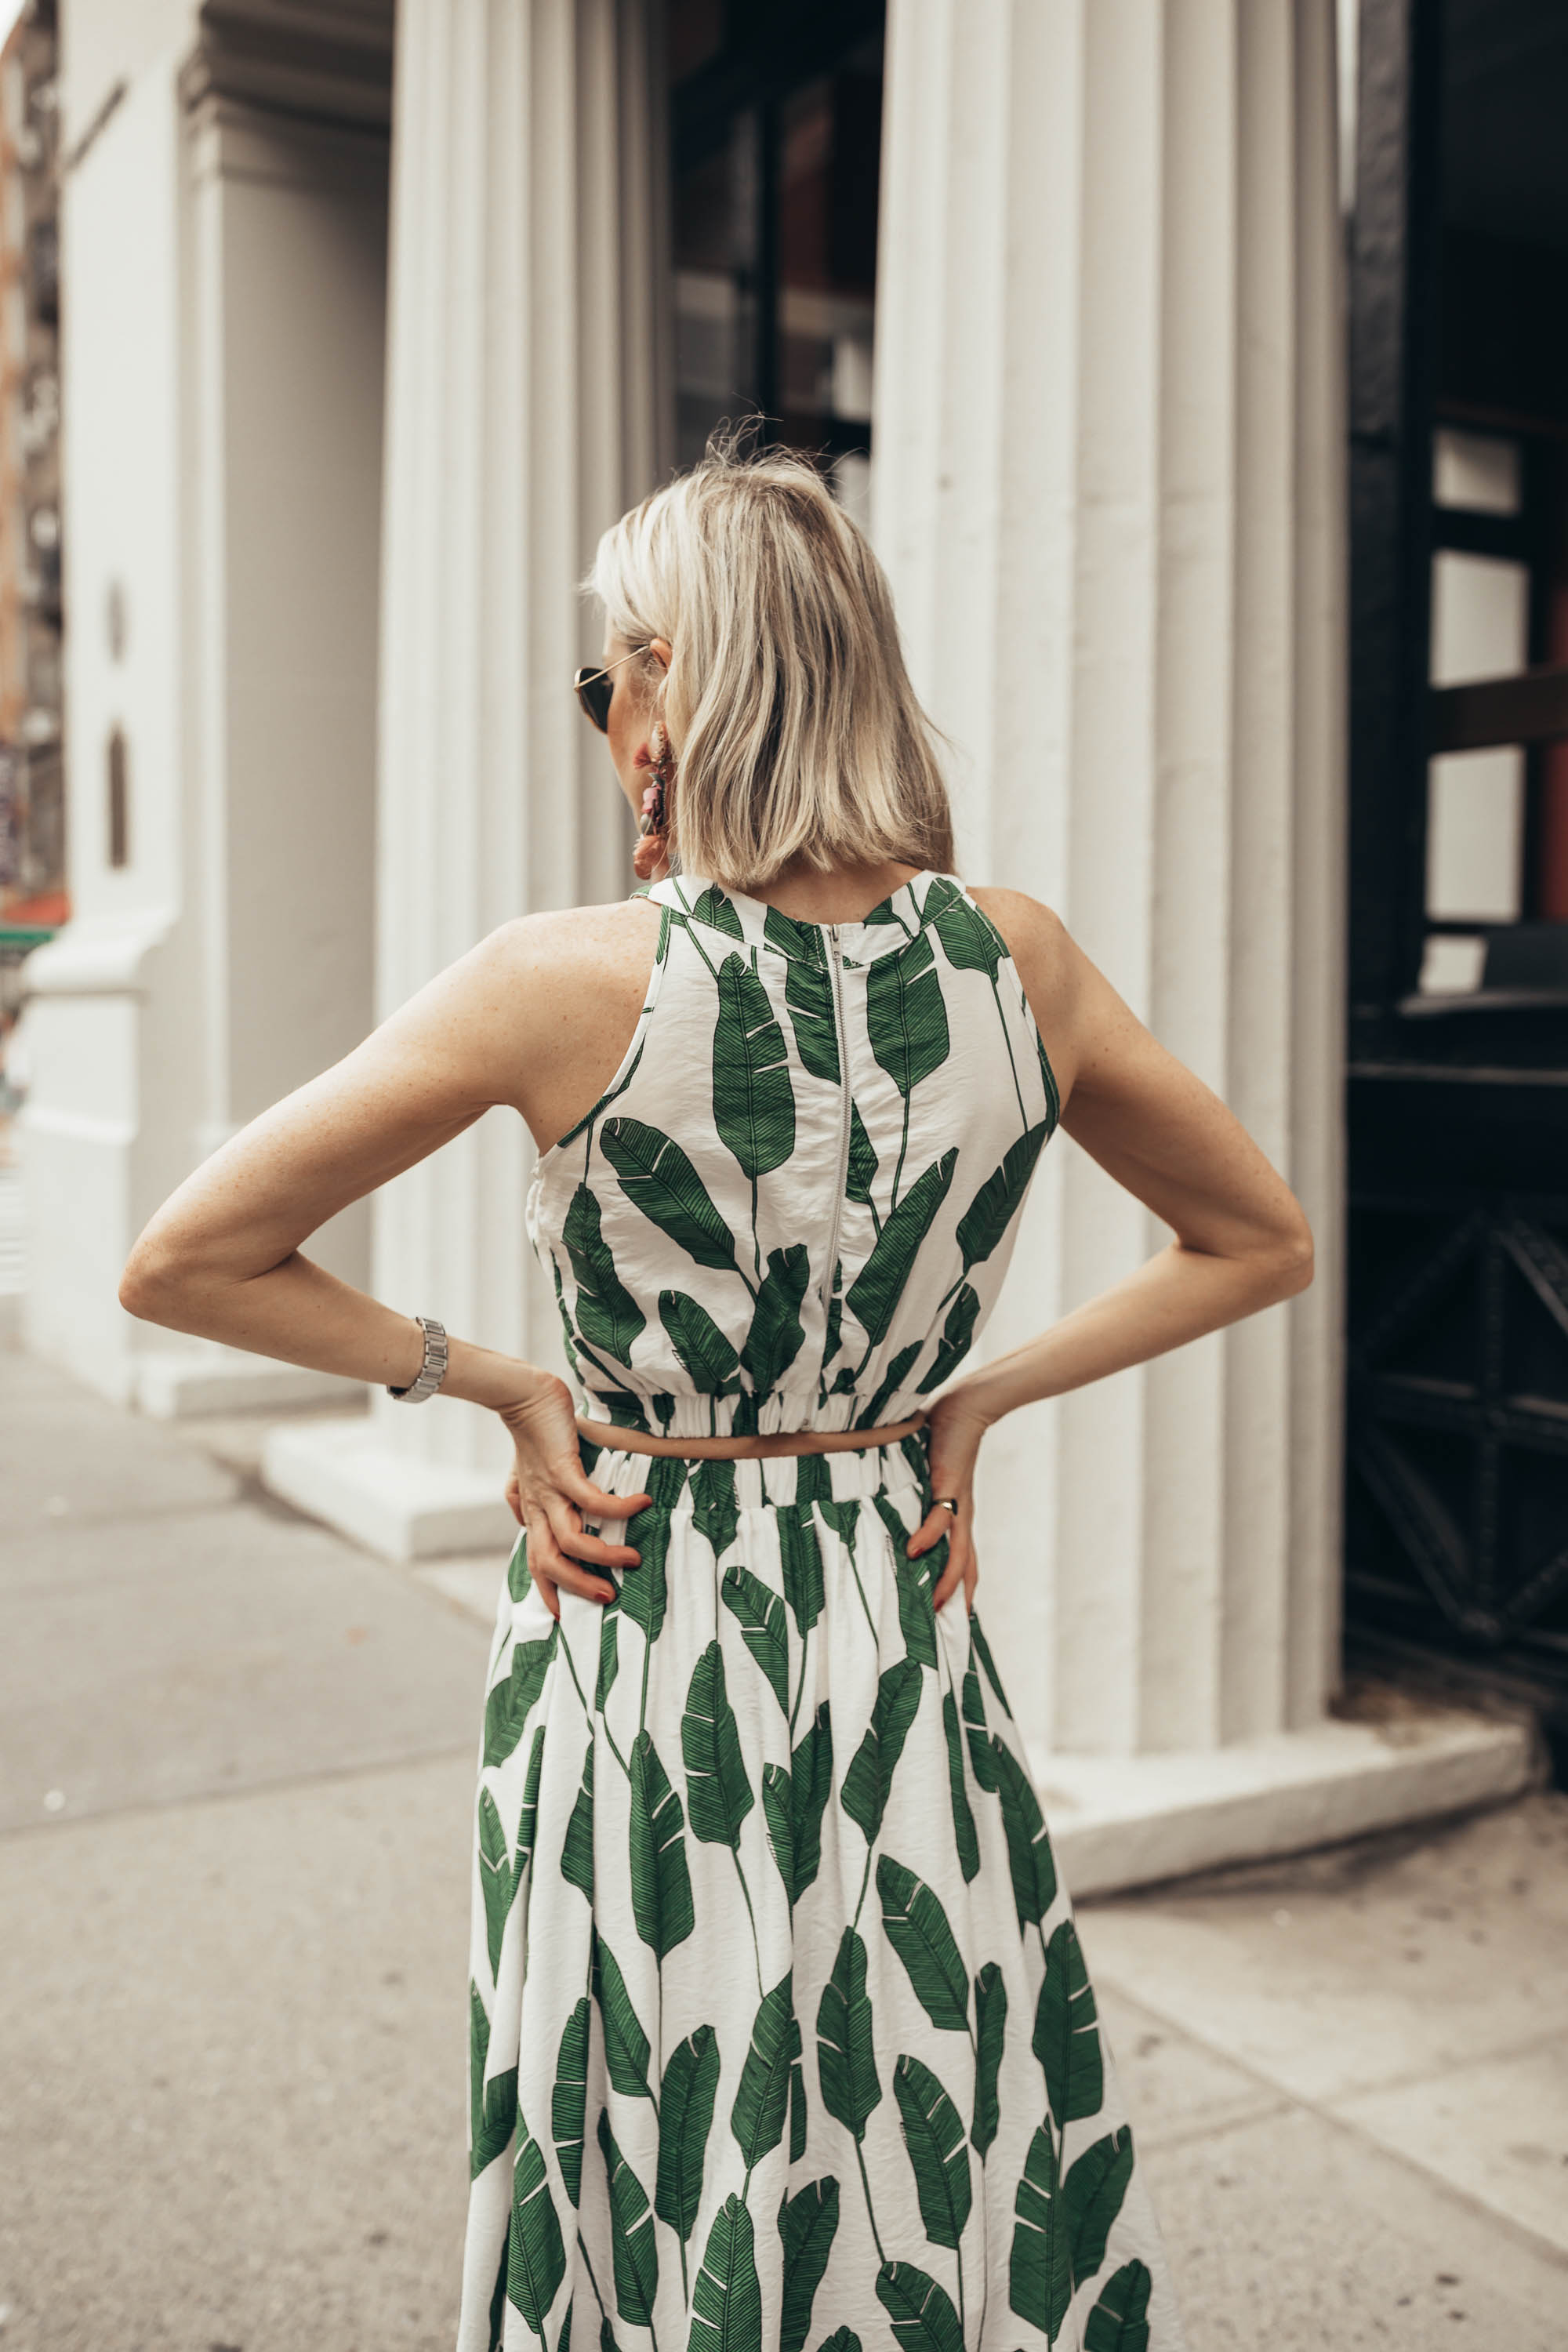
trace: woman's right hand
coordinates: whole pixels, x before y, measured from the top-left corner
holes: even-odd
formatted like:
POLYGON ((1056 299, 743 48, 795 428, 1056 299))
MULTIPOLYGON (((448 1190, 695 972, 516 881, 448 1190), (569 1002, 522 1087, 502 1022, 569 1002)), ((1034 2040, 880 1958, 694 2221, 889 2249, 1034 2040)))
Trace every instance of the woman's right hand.
POLYGON ((933 1595, 933 1607, 941 1609, 962 1583, 967 1610, 972 1612, 979 1570, 973 1544, 974 1473, 980 1444, 990 1423, 965 1397, 961 1383, 942 1395, 930 1411, 925 1433, 933 1501, 931 1509, 907 1542, 907 1556, 917 1559, 946 1538, 950 1549, 933 1595))
POLYGON ((549 1373, 534 1372, 529 1393, 499 1411, 515 1443, 515 1462, 504 1489, 508 1504, 526 1536, 526 1557, 530 1573, 551 1616, 560 1619, 559 1590, 568 1591, 601 1603, 616 1599, 616 1586, 595 1575, 582 1562, 635 1570, 641 1556, 628 1545, 609 1543, 584 1529, 584 1517, 623 1522, 651 1505, 651 1495, 611 1496, 594 1484, 583 1471, 571 1393, 563 1381, 549 1373))

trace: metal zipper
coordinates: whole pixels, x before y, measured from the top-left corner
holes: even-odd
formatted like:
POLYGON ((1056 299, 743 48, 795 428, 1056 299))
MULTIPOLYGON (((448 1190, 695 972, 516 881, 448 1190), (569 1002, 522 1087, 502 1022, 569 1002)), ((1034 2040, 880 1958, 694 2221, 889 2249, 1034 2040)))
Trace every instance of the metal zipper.
POLYGON ((829 1312, 837 1256, 850 1148, 852 1104, 848 1073, 847 1039, 843 1015, 842 961, 838 926, 827 926, 830 956, 829 977, 837 1041, 843 1109, 840 1154, 829 1244, 819 1290, 825 1318, 829 1312))

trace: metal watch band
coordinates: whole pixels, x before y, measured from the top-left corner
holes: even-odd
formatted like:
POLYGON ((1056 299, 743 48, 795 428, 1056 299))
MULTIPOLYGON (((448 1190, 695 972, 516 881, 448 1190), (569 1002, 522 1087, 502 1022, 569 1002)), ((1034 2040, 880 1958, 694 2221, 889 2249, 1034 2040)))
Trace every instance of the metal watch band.
POLYGON ((445 1327, 437 1319, 420 1315, 414 1318, 423 1330, 425 1344, 424 1358, 420 1371, 413 1382, 404 1387, 388 1385, 387 1393, 396 1401, 411 1403, 421 1402, 436 1393, 442 1385, 447 1369, 448 1347, 445 1327))

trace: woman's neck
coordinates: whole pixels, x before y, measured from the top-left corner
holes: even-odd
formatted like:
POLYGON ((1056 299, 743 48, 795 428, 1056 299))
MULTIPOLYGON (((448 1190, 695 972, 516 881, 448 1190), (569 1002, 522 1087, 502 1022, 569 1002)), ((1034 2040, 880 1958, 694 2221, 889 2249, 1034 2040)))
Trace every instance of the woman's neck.
POLYGON ((801 856, 792 860, 764 885, 756 886, 746 894, 794 919, 810 924, 856 923, 922 870, 909 864, 891 861, 864 866, 848 866, 824 870, 801 856))

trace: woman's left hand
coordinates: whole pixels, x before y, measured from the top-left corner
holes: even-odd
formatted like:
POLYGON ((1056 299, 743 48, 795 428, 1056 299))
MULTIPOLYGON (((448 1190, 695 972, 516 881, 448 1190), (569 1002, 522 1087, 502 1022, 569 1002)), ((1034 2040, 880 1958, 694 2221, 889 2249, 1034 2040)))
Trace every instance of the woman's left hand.
POLYGON ((973 1543, 973 1478, 979 1446, 988 1423, 965 1402, 962 1389, 954 1389, 938 1401, 928 1417, 926 1435, 933 1497, 952 1498, 957 1509, 949 1508, 945 1500, 937 1500, 909 1540, 906 1552, 910 1559, 921 1558, 945 1537, 949 1539, 949 1556, 933 1595, 933 1606, 940 1609, 962 1583, 967 1609, 972 1612, 979 1569, 973 1543))
POLYGON ((526 1534, 529 1571, 551 1616, 560 1619, 559 1590, 566 1590, 603 1604, 616 1599, 615 1582, 592 1573, 589 1565, 636 1571, 640 1556, 630 1545, 609 1543, 584 1528, 584 1517, 613 1522, 630 1518, 652 1502, 647 1493, 615 1497, 595 1485, 584 1473, 571 1394, 562 1380, 541 1372, 534 1392, 500 1411, 516 1447, 516 1460, 505 1489, 507 1502, 526 1534))

